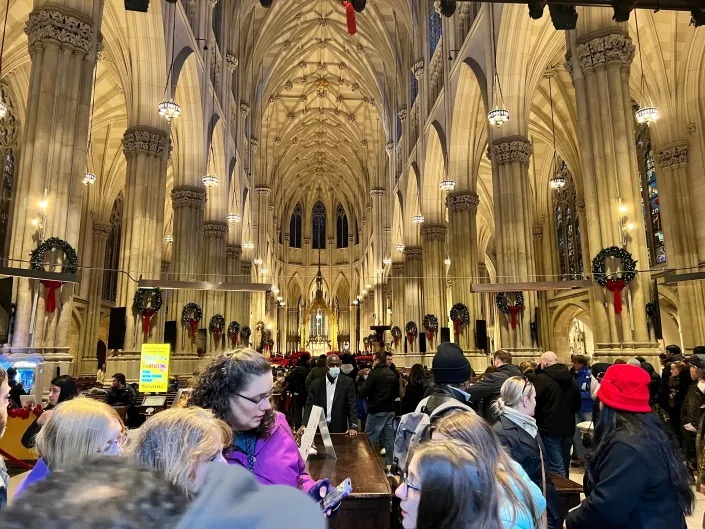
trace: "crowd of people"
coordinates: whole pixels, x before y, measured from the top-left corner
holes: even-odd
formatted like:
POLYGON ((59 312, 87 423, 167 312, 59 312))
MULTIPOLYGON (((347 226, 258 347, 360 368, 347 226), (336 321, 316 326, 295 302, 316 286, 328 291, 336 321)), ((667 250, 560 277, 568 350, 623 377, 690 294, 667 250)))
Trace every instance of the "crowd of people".
MULTIPOLYGON (((406 372, 395 367, 391 353, 378 351, 371 365, 358 365, 353 355, 300 356, 295 366, 276 368, 258 352, 243 348, 212 358, 191 382, 192 392, 185 408, 175 407, 155 414, 131 430, 116 408, 135 405, 136 395, 121 373, 115 375, 105 402, 78 394, 75 382, 65 375, 51 380, 48 406, 34 422, 25 441, 39 453, 37 463, 16 488, 12 505, 0 509, 0 527, 109 527, 113 518, 127 528, 271 526, 272 521, 297 519, 311 527, 324 527, 327 519, 318 502, 333 490, 328 479, 315 480, 309 475, 294 433, 304 434, 314 406, 319 407, 330 432, 355 436, 363 430, 385 461, 388 475, 400 483, 396 490, 404 528, 580 529, 587 528, 683 528, 694 503, 693 484, 705 495, 705 419, 705 348, 697 348, 687 359, 676 346, 669 346, 661 357, 661 374, 643 358, 617 358, 611 366, 576 354, 567 366, 550 350, 535 361, 515 365, 511 353, 497 350, 487 371, 477 378, 462 350, 454 343, 439 344, 430 370, 418 364, 406 372), (552 474, 567 477, 571 466, 584 466, 585 500, 565 517, 552 474), (275 498, 279 509, 267 508, 275 498)), ((0 372, 0 436, 5 429, 7 410, 21 394, 11 370, 0 372)), ((8 475, 0 458, 0 505, 7 503, 8 475)))

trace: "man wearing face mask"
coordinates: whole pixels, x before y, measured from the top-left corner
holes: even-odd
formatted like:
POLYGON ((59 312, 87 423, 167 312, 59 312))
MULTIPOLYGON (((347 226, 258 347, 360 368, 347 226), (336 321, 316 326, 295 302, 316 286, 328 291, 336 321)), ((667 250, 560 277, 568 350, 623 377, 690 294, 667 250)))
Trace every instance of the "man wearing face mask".
POLYGON ((346 433, 351 436, 356 436, 358 431, 358 420, 354 382, 348 377, 340 375, 341 362, 338 355, 332 354, 326 358, 326 376, 314 380, 311 384, 307 399, 304 413, 303 424, 298 433, 302 434, 310 416, 312 406, 316 405, 323 409, 330 433, 346 433))

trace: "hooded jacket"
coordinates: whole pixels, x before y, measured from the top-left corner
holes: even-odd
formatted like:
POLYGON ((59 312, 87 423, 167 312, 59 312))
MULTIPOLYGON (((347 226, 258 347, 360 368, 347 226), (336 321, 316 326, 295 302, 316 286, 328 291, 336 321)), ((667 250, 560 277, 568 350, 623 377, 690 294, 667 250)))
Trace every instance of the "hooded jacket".
POLYGON ((581 408, 581 397, 580 392, 567 366, 562 364, 555 364, 539 370, 533 380, 536 391, 536 406, 535 417, 539 431, 542 436, 566 438, 574 436, 575 426, 575 415, 581 408))
POLYGON ((482 403, 481 410, 481 415, 491 424, 495 423, 498 419, 498 414, 494 408, 496 402, 499 397, 501 388, 504 382, 509 378, 515 376, 522 376, 521 370, 518 366, 511 364, 504 364, 498 367, 496 371, 487 375, 480 381, 471 385, 468 391, 470 394, 470 402, 474 404, 482 403))

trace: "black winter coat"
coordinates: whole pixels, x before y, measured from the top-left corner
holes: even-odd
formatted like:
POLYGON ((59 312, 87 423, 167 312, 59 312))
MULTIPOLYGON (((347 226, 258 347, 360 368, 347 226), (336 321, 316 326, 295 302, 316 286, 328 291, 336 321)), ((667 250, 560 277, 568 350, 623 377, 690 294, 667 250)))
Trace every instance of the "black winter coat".
POLYGON ((367 399, 368 405, 368 414, 387 412, 395 412, 395 402, 399 395, 399 384, 397 376, 392 372, 386 364, 377 364, 370 372, 367 378, 359 390, 359 397, 367 399))
MULTIPOLYGON (((348 377, 340 374, 336 383, 331 410, 331 419, 328 424, 329 433, 344 433, 350 428, 358 429, 357 423, 358 419, 355 386, 353 381, 348 377)), ((310 413, 313 405, 321 407, 326 414, 327 407, 327 376, 313 380, 307 399, 302 424, 307 425, 310 413)))
POLYGON ((593 480, 589 479, 590 474, 586 474, 584 485, 586 497, 578 508, 568 514, 566 519, 567 529, 686 529, 685 515, 679 508, 677 493, 671 484, 661 447, 644 439, 630 436, 621 430, 604 452, 590 462, 590 470, 593 480))
POLYGON ((563 522, 561 511, 561 503, 557 492, 551 479, 549 466, 544 445, 539 434, 535 439, 527 432, 506 417, 500 417, 493 427, 503 445, 515 461, 520 464, 531 480, 541 489, 543 476, 541 466, 541 451, 543 455, 543 465, 546 478, 546 492, 547 508, 550 528, 562 528, 563 522))
POLYGON ((690 423, 697 430, 703 410, 701 407, 705 404, 705 395, 700 390, 696 382, 690 385, 690 386, 686 394, 681 410, 680 425, 682 427, 690 423))
POLYGON ((562 364, 554 364, 543 369, 539 369, 533 380, 536 391, 536 406, 535 417, 539 431, 542 436, 558 437, 562 438, 573 437, 575 430, 575 413, 581 409, 581 397, 579 389, 575 381, 571 376, 568 367, 562 364))
POLYGON ((427 380, 418 380, 415 384, 409 383, 406 387, 402 403, 401 414, 404 415, 404 414, 414 412, 419 403, 424 397, 429 386, 430 385, 427 380))
POLYGON ((481 404, 479 411, 484 418, 491 424, 498 420, 498 415, 494 409, 494 405, 499 397, 502 384, 509 378, 515 376, 522 376, 521 370, 518 366, 511 364, 505 364, 498 367, 496 371, 489 374, 480 381, 471 385, 467 391, 470 395, 470 402, 474 404, 481 404))
POLYGON ((306 399, 307 393, 305 386, 305 382, 310 369, 308 366, 299 365, 293 368, 286 380, 290 391, 297 394, 296 399, 303 405, 306 399))

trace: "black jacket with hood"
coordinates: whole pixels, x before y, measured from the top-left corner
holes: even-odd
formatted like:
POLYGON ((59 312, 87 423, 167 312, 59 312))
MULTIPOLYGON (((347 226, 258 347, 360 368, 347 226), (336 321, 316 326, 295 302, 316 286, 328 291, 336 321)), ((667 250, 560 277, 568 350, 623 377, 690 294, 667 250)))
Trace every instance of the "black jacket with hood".
POLYGON ((494 405, 499 397, 501 388, 504 382, 509 378, 515 376, 523 376, 520 367, 512 364, 503 364, 497 368, 497 370, 487 375, 480 381, 470 386, 468 390, 470 394, 470 402, 474 404, 481 404, 479 411, 482 416, 491 424, 495 423, 499 418, 494 405))
POLYGON ((539 431, 542 436, 566 438, 574 436, 575 426, 575 413, 580 410, 581 404, 580 391, 567 366, 562 364, 554 364, 543 369, 539 367, 533 380, 536 391, 536 407, 535 416, 539 431))

